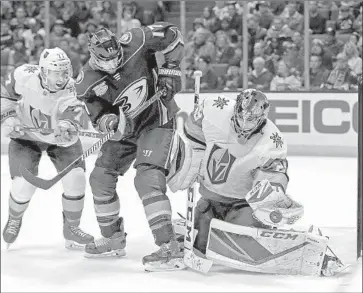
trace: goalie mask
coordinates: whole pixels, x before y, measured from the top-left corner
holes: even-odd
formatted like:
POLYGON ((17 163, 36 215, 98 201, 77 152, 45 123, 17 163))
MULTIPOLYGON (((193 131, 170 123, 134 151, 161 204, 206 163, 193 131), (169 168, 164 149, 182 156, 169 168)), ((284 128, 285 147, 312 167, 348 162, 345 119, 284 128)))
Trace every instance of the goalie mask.
POLYGON ((247 139, 261 127, 264 123, 266 121, 269 109, 269 103, 265 95, 261 91, 253 89, 247 89, 242 91, 237 97, 237 99, 232 118, 232 122, 233 126, 239 137, 243 136, 243 137, 247 139))
POLYGON ((52 92, 56 92, 65 88, 69 81, 72 76, 72 66, 70 60, 64 51, 57 47, 52 49, 45 49, 41 54, 39 62, 41 80, 42 80, 43 87, 52 92))
POLYGON ((90 35, 88 42, 88 47, 90 52, 91 58, 92 63, 97 69, 105 72, 111 74, 115 73, 117 67, 121 64, 123 56, 123 52, 122 48, 120 44, 117 40, 115 35, 109 29, 103 28, 90 35))

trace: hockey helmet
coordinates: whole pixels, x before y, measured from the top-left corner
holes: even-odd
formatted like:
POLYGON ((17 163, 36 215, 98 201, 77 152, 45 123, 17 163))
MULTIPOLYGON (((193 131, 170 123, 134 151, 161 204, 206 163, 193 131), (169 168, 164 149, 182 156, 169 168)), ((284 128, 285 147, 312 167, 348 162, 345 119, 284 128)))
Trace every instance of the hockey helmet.
POLYGON ((112 74, 116 71, 117 67, 121 64, 123 55, 123 50, 114 33, 112 33, 108 28, 103 28, 98 30, 94 33, 89 36, 88 45, 91 57, 91 61, 94 66, 98 69, 107 73, 112 74))
POLYGON ((40 70, 40 74, 43 86, 51 92, 55 92, 63 89, 67 85, 69 81, 72 76, 72 67, 71 62, 69 58, 65 52, 61 48, 56 47, 51 49, 44 49, 40 56, 39 64, 40 70))
POLYGON ((269 103, 265 94, 258 90, 254 89, 246 89, 241 92, 237 97, 237 98, 232 119, 233 126, 239 137, 243 136, 243 137, 247 139, 261 127, 266 121, 269 109, 269 103))

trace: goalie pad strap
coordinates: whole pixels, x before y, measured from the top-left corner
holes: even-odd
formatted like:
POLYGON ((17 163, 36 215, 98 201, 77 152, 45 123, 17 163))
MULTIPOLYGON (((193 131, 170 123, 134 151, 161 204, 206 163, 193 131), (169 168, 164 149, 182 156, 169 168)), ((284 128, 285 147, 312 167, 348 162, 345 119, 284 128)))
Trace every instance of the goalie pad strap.
POLYGON ((322 270, 323 262, 326 252, 328 239, 326 237, 307 232, 287 230, 276 230, 256 228, 237 225, 215 219, 212 219, 211 223, 206 254, 207 258, 225 266, 248 271, 277 274, 300 275, 320 276, 322 270))

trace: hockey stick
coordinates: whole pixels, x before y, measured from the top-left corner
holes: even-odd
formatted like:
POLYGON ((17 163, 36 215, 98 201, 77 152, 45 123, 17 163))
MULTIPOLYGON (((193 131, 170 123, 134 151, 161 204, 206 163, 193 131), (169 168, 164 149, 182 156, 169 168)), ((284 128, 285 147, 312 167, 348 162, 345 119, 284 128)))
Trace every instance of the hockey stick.
MULTIPOLYGON (((197 255, 198 251, 193 248, 195 228, 194 227, 194 222, 196 202, 196 182, 194 182, 192 186, 187 189, 188 200, 187 202, 186 227, 186 231, 184 239, 184 263, 189 267, 197 271, 201 272, 205 274, 209 271, 213 264, 212 261, 197 255)), ((200 83, 200 79, 202 75, 202 71, 194 71, 195 83, 194 106, 196 108, 199 102, 200 83)))
MULTIPOLYGON (((104 137, 106 135, 101 133, 96 132, 80 131, 71 131, 70 134, 75 135, 86 137, 96 138, 100 139, 104 137)), ((54 133, 54 129, 47 128, 43 128, 29 127, 19 126, 20 130, 25 131, 32 132, 36 132, 44 134, 49 134, 54 133)))
MULTIPOLYGON (((89 156, 93 153, 112 137, 116 132, 112 130, 102 138, 94 144, 88 149, 80 156, 69 165, 57 174, 54 178, 50 179, 43 179, 34 175, 22 165, 19 166, 19 172, 28 182, 37 187, 46 190, 50 188, 54 185, 60 180, 81 162, 85 160, 89 156)), ((160 97, 164 95, 164 90, 159 91, 152 97, 143 104, 138 110, 133 113, 130 117, 133 118, 137 116, 152 104, 156 101, 160 99, 160 97)))

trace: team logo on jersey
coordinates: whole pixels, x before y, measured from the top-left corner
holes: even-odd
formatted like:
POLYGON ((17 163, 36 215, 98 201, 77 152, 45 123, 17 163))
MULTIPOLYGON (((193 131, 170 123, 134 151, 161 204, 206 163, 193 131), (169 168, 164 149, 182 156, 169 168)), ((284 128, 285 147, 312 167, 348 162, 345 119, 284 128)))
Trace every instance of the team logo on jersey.
POLYGON ((94 87, 93 90, 97 96, 101 97, 103 95, 107 92, 108 88, 108 87, 105 81, 103 81, 103 82, 94 87))
POLYGON ((276 148, 281 147, 281 149, 284 143, 281 136, 279 136, 277 132, 275 133, 274 133, 270 136, 270 140, 271 138, 273 142, 276 146, 276 148))
POLYGON ((128 33, 124 33, 121 37, 120 40, 119 40, 121 44, 126 44, 130 43, 132 39, 132 35, 131 32, 126 32, 128 33))
POLYGON ((30 116, 32 120, 33 125, 38 128, 51 128, 51 118, 50 116, 43 113, 38 109, 36 109, 31 106, 30 107, 30 116))
POLYGON ((76 84, 79 84, 83 81, 84 77, 84 71, 82 70, 81 69, 76 79, 76 84))
POLYGON ((147 98, 148 91, 147 86, 147 82, 146 77, 142 77, 129 85, 122 93, 118 95, 113 104, 119 106, 127 116, 131 114, 139 108, 147 98))
POLYGON ((227 106, 229 101, 230 100, 225 99, 227 98, 222 97, 218 97, 216 101, 215 99, 214 102, 212 106, 216 106, 218 108, 223 109, 225 105, 226 106, 227 106))
POLYGON ((210 180, 212 184, 222 184, 226 182, 230 171, 232 166, 236 159, 233 155, 231 155, 227 149, 224 149, 216 145, 214 145, 211 151, 207 164, 207 172, 210 180))

